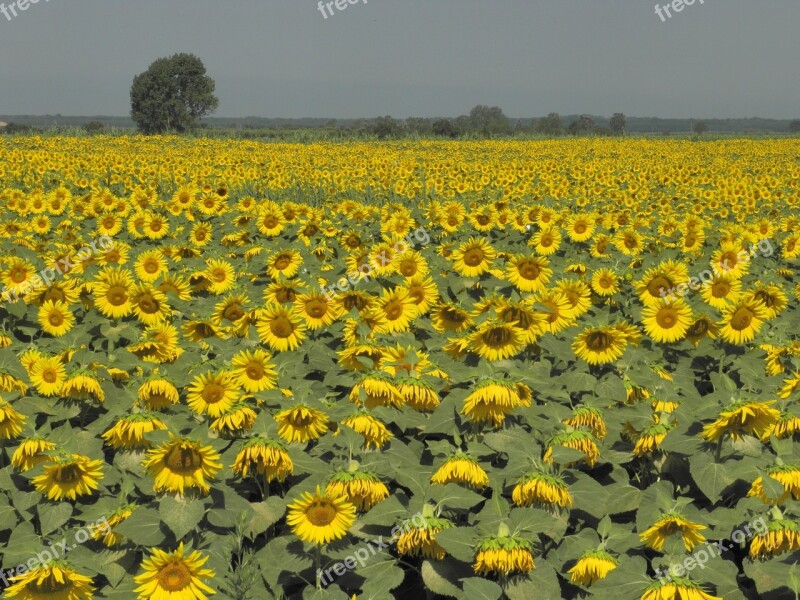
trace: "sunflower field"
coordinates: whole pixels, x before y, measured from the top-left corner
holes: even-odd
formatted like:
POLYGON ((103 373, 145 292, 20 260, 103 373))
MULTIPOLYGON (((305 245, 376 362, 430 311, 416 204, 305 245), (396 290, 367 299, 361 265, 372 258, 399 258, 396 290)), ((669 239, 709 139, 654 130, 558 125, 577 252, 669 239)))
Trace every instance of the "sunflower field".
POLYGON ((800 593, 800 408, 800 143, 796 140, 597 140, 284 144, 168 137, 31 137, 0 139, 0 597, 26 600, 352 598, 707 600, 797 598, 800 593))

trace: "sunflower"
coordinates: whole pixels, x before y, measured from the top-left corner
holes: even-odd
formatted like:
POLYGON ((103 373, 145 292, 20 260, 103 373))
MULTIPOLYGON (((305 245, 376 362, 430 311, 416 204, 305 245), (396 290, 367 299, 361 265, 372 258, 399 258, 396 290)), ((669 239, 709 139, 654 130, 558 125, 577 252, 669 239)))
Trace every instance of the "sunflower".
MULTIPOLYGON (((670 425, 659 420, 642 431, 637 436, 633 452, 636 456, 641 457, 656 450, 668 433, 671 427, 670 425)), ((657 421, 657 416, 653 418, 657 421)))
POLYGON ((102 404, 105 400, 105 394, 96 375, 91 371, 83 369, 74 372, 70 374, 59 390, 59 395, 63 398, 75 401, 88 400, 93 400, 102 404))
POLYGON ((532 544, 528 540, 512 537, 495 537, 481 540, 476 547, 473 569, 475 573, 481 575, 500 574, 507 576, 513 573, 527 573, 535 568, 532 552, 532 544))
POLYGON ((97 541, 101 541, 106 547, 111 548, 122 544, 127 540, 124 536, 113 531, 114 528, 129 518, 138 507, 134 504, 130 504, 116 509, 106 520, 106 526, 102 528, 97 527, 92 533, 92 538, 97 541))
POLYGON ((433 385, 424 380, 413 377, 398 379, 396 387, 403 399, 403 403, 407 405, 414 410, 420 412, 433 412, 440 404, 440 399, 438 394, 433 385))
POLYGON ((463 243, 452 253, 453 269, 460 275, 464 277, 477 277, 489 271, 492 263, 497 255, 496 251, 486 240, 472 237, 469 240, 463 243))
POLYGON ((707 593, 699 586, 688 579, 682 578, 672 578, 669 583, 656 582, 651 584, 643 594, 640 600, 724 600, 720 597, 713 596, 707 593))
POLYGON ((561 244, 562 236, 558 228, 554 228, 544 229, 538 232, 528 241, 528 245, 534 248, 537 253, 542 256, 548 256, 557 252, 561 244))
POLYGON ((33 569, 24 574, 11 576, 8 581, 12 582, 5 590, 4 597, 15 598, 22 600, 91 600, 95 589, 92 583, 92 578, 80 574, 67 563, 61 560, 50 561, 47 565, 33 569))
POLYGON ((160 376, 155 376, 139 386, 137 393, 137 398, 138 402, 143 404, 150 410, 162 410, 179 402, 180 398, 178 390, 172 382, 160 376))
POLYGON ((333 496, 327 492, 323 494, 318 486, 315 494, 305 492, 296 500, 287 506, 286 523, 292 527, 293 533, 304 542, 317 545, 324 544, 343 538, 356 519, 356 508, 342 496, 333 496))
POLYGON ((429 270, 428 265, 423 255, 416 251, 409 250, 396 258, 394 262, 394 268, 396 272, 406 279, 411 279, 417 277, 425 277, 429 270))
POLYGON ((131 450, 138 450, 150 448, 150 442, 143 437, 146 433, 156 430, 167 430, 166 425, 154 413, 141 412, 126 415, 117 420, 114 425, 101 435, 107 444, 116 449, 131 450))
POLYGON ((719 331, 717 326, 711 319, 703 315, 699 315, 694 321, 687 331, 686 334, 686 338, 693 346, 697 347, 702 340, 706 338, 712 339, 716 339, 719 331))
POLYGON ((727 272, 736 278, 741 278, 749 271, 749 257, 745 260, 741 260, 742 246, 732 242, 722 242, 719 249, 713 252, 711 262, 712 269, 716 272, 727 272))
POLYGON ((369 311, 368 316, 376 318, 380 324, 375 330, 379 333, 393 334, 407 331, 417 314, 417 304, 407 288, 399 286, 393 289, 385 289, 380 298, 376 299, 369 311))
POLYGON ((27 471, 44 462, 50 460, 50 456, 47 453, 53 450, 57 447, 55 443, 47 440, 43 438, 34 436, 23 440, 15 450, 11 458, 11 463, 14 468, 23 472, 27 471))
POLYGON ((44 465, 42 474, 33 478, 32 482, 38 492, 52 500, 61 501, 66 499, 75 500, 79 496, 91 495, 99 486, 99 482, 103 476, 102 468, 104 464, 102 460, 93 460, 80 454, 73 454, 69 455, 60 455, 52 458, 44 465))
POLYGON ((238 353, 231 359, 231 372, 236 379, 236 383, 249 393, 255 393, 270 389, 274 389, 277 385, 277 376, 274 365, 270 362, 272 357, 260 348, 253 351, 246 350, 238 353))
POLYGON ((777 401, 749 401, 745 400, 733 403, 722 410, 715 421, 704 426, 701 436, 705 441, 716 442, 727 433, 734 440, 741 439, 743 434, 747 434, 762 437, 777 421, 781 415, 780 411, 771 407, 777 401))
POLYGON ((378 476, 366 471, 356 470, 354 471, 338 471, 329 479, 326 488, 326 494, 331 497, 339 498, 344 497, 361 512, 367 511, 375 505, 388 497, 389 491, 378 476))
POLYGON ((448 520, 443 518, 425 517, 423 514, 422 519, 423 523, 418 526, 416 522, 420 517, 415 517, 414 526, 406 529, 399 536, 397 542, 398 553, 402 556, 432 558, 443 561, 447 553, 436 541, 435 537, 440 531, 452 528, 453 524, 448 520))
POLYGON ((295 250, 280 250, 271 255, 267 262, 267 273, 272 279, 277 280, 282 277, 289 279, 295 276, 303 262, 302 254, 295 250))
POLYGON ((750 497, 757 497, 762 500, 765 504, 784 504, 790 497, 796 500, 800 500, 800 468, 796 465, 776 465, 769 468, 766 473, 768 477, 780 483, 783 488, 781 495, 776 497, 768 495, 764 487, 764 480, 762 476, 757 477, 752 484, 747 496, 750 497))
POLYGON ((151 283, 168 272, 168 264, 166 259, 160 250, 155 249, 143 252, 138 256, 134 263, 135 274, 141 281, 151 283))
POLYGON ((623 355, 627 347, 627 341, 624 335, 614 327, 605 327, 601 328, 587 328, 574 339, 572 346, 573 351, 577 357, 592 365, 597 365, 615 362, 623 355))
POLYGON ((501 361, 519 354, 525 346, 526 332, 515 326, 498 319, 490 319, 479 325, 473 333, 468 336, 467 340, 471 351, 490 361, 501 361))
POLYGON ((543 291, 550 280, 553 273, 548 259, 543 257, 538 257, 534 255, 527 255, 519 254, 512 257, 506 264, 506 276, 509 282, 515 286, 521 292, 525 293, 543 291))
POLYGON ((200 442, 181 437, 177 437, 170 434, 170 441, 163 443, 156 448, 148 450, 147 457, 143 460, 142 465, 154 479, 154 489, 156 493, 163 492, 183 494, 190 489, 198 489, 202 495, 207 495, 211 489, 205 479, 213 478, 222 467, 219 461, 219 454, 210 446, 203 446, 200 442))
POLYGON ((409 296, 415 305, 415 316, 423 315, 428 313, 431 307, 439 299, 439 291, 434 280, 430 277, 425 278, 421 276, 408 278, 404 286, 409 296))
POLYGON ((573 498, 563 480, 558 476, 535 471, 525 475, 518 480, 512 492, 512 499, 515 505, 525 507, 537 504, 548 506, 558 506, 564 508, 570 508, 573 504, 573 498))
POLYGON ((212 240, 212 233, 213 229, 211 224, 207 223, 198 223, 194 225, 189 234, 189 240, 192 245, 198 247, 206 247, 212 240))
POLYGON ((767 318, 767 311, 763 303, 749 295, 726 307, 722 311, 721 319, 718 324, 720 328, 719 335, 724 341, 734 344, 743 344, 753 340, 767 318))
POLYGON ((340 315, 335 304, 328 300, 325 294, 319 293, 308 293, 299 295, 295 298, 294 312, 305 321, 306 327, 310 330, 316 330, 331 325, 340 315))
POLYGON ((131 301, 131 294, 133 281, 128 271, 116 269, 105 268, 98 276, 92 287, 92 292, 96 308, 103 316, 114 319, 126 317, 133 312, 133 305, 131 301))
POLYGON ((267 307, 259 315, 256 327, 260 340, 275 351, 282 352, 295 350, 302 344, 306 337, 306 324, 298 318, 294 312, 280 305, 267 307))
POLYGON ((777 394, 781 399, 789 399, 794 392, 800 390, 800 372, 793 372, 792 377, 784 380, 784 384, 777 394))
POLYGON ((530 300, 525 300, 518 302, 503 299, 495 308, 496 313, 501 320, 520 329, 525 333, 524 342, 526 345, 536 343, 547 330, 546 317, 545 313, 534 311, 533 304, 530 300))
POLYGON ((585 242, 589 240, 594 233, 596 226, 592 215, 584 214, 575 214, 567 218, 567 234, 573 242, 585 242))
MULTIPOLYGON (((579 460, 584 461, 589 468, 593 468, 599 458, 599 449, 598 449, 595 436, 589 432, 579 430, 557 433, 550 441, 543 457, 543 460, 548 463, 552 463, 557 462, 553 455, 554 447, 559 445, 582 452, 585 455, 579 460)), ((573 462, 569 462, 563 465, 569 467, 576 463, 573 462)))
POLYGON ((154 325, 166 320, 171 313, 165 294, 145 283, 141 283, 134 285, 131 289, 129 298, 135 314, 139 321, 146 325, 154 325))
POLYGON ((222 301, 215 305, 212 319, 217 325, 221 326, 226 322, 236 325, 249 326, 248 311, 245 307, 248 303, 249 299, 246 294, 231 294, 222 301))
POLYGON ((591 308, 591 289, 585 282, 577 280, 560 280, 555 287, 555 291, 560 292, 566 297, 569 303, 569 307, 563 314, 568 318, 574 320, 585 314, 591 308))
POLYGON ((724 309, 731 303, 738 301, 741 293, 741 280, 735 277, 729 272, 721 272, 713 275, 711 280, 703 285, 701 289, 701 299, 710 306, 717 309, 724 309))
POLYGON ((181 600, 207 600, 207 594, 212 595, 216 592, 202 581, 216 576, 214 570, 201 568, 210 558, 196 550, 186 556, 183 541, 172 554, 153 547, 150 556, 141 563, 142 572, 133 579, 140 586, 134 590, 139 593, 138 600, 168 599, 181 600))
POLYGON ((358 382, 354 385, 349 394, 350 401, 359 406, 363 406, 369 409, 375 408, 377 406, 387 406, 396 408, 400 408, 403 403, 403 397, 394 382, 385 374, 379 372, 377 373, 370 373, 361 377, 358 382))
POLYGON ((618 560, 608 553, 602 550, 592 550, 584 553, 574 566, 568 570, 571 582, 580 584, 588 587, 600 580, 604 579, 608 574, 618 566, 618 560))
POLYGON ((612 296, 620 291, 619 279, 614 271, 608 268, 601 268, 595 270, 592 275, 591 282, 591 289, 599 296, 604 297, 608 297, 612 296))
POLYGON ((235 378, 233 372, 226 370, 222 370, 215 373, 206 373, 196 376, 188 387, 187 404, 194 412, 200 415, 206 414, 210 417, 216 418, 233 406, 240 396, 239 382, 235 378))
POLYGON ((781 518, 770 521, 766 532, 753 537, 750 546, 749 555, 752 560, 770 558, 788 552, 795 552, 800 549, 800 523, 789 519, 781 518))
POLYGON ((606 426, 601 413, 598 409, 586 406, 579 406, 573 409, 573 415, 562 422, 570 427, 577 428, 584 427, 589 429, 594 436, 600 440, 604 439, 607 434, 606 426))
POLYGON ((511 382, 491 379, 487 379, 479 382, 476 388, 465 400, 461 411, 471 422, 480 423, 489 421, 495 426, 499 426, 505 419, 506 415, 516 408, 531 405, 531 396, 530 389, 522 383, 515 384, 511 382))
POLYGON ((6 401, 0 398, 0 439, 12 439, 17 437, 22 431, 22 427, 26 417, 18 412, 6 401))
POLYGON ((468 312, 457 305, 452 303, 441 303, 433 311, 431 315, 431 324, 437 332, 442 333, 446 331, 458 333, 468 328, 471 324, 471 319, 468 312))
POLYGON ((226 261, 219 259, 211 259, 207 262, 207 266, 204 273, 209 281, 208 291, 215 295, 220 295, 229 291, 235 286, 237 278, 234 267, 226 261))
POLYGON ((280 482, 293 473, 294 465, 283 443, 279 441, 258 436, 248 440, 237 454, 232 467, 234 474, 245 477, 252 473, 253 477, 257 474, 263 476, 268 483, 275 480, 280 482))
POLYGON ((273 416, 279 427, 278 435, 288 443, 303 443, 320 438, 328 429, 328 416, 323 412, 300 404, 292 408, 284 410, 273 416))
POLYGON ((362 411, 342 419, 341 424, 350 428, 363 437, 365 447, 377 449, 381 448, 390 441, 393 435, 381 421, 366 412, 362 411))
POLYGON ((478 489, 482 489, 489 485, 489 481, 488 476, 484 470, 474 458, 460 451, 459 451, 446 459, 445 461, 431 477, 431 483, 441 485, 445 485, 449 483, 460 483, 469 485, 478 489))
POLYGON ((684 338, 692 323, 692 310, 683 299, 679 298, 671 302, 662 300, 655 304, 644 308, 642 315, 642 322, 646 332, 656 343, 674 343, 684 338))
POLYGON ((672 260, 662 262, 656 267, 647 270, 640 281, 635 282, 635 288, 642 303, 647 307, 657 307, 665 297, 669 295, 680 283, 685 282, 689 279, 688 269, 685 264, 672 260))
POLYGON ((555 290, 551 290, 540 294, 536 300, 540 304, 546 309, 546 320, 545 325, 548 331, 552 334, 556 334, 570 326, 573 320, 568 316, 571 306, 570 301, 564 293, 555 290))
POLYGON ((659 551, 663 549, 664 543, 669 536, 677 533, 681 535, 683 543, 687 552, 691 552, 694 547, 706 541, 705 537, 698 532, 705 530, 706 526, 690 521, 675 513, 668 513, 662 515, 656 522, 640 534, 640 539, 647 547, 659 551))
POLYGON ((74 314, 70 311, 69 307, 66 303, 59 301, 45 301, 39 309, 38 314, 38 321, 43 331, 55 337, 62 336, 71 330, 75 323, 74 314))

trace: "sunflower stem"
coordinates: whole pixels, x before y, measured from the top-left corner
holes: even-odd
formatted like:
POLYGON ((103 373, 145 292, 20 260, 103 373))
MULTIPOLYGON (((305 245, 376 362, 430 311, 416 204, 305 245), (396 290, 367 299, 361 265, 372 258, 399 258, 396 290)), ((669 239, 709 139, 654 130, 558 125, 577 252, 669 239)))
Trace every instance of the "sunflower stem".
POLYGON ((322 590, 321 577, 321 549, 319 545, 315 545, 315 570, 316 586, 318 590, 322 590))
POLYGON ((717 446, 715 452, 715 463, 720 463, 722 447, 725 435, 721 435, 717 443, 717 446))

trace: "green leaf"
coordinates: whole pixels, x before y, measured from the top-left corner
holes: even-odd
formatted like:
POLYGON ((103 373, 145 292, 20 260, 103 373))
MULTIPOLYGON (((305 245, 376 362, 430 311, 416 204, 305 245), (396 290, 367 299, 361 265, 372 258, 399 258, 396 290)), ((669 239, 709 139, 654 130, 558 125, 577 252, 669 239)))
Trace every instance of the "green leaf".
POLYGON ((197 529, 203 518, 205 511, 202 501, 198 500, 193 500, 177 499, 166 495, 159 503, 159 514, 164 522, 174 534, 177 540, 182 540, 190 530, 197 529))
POLYGON ((459 570, 458 565, 463 564, 452 561, 434 561, 426 560, 422 562, 421 572, 422 578, 427 588, 436 594, 452 598, 460 599, 465 597, 461 589, 457 586, 455 582, 462 578, 472 576, 473 573, 470 568, 464 567, 459 570))
POLYGON ((266 501, 255 503, 250 503, 252 511, 252 516, 245 529, 245 534, 251 539, 264 532, 272 525, 282 518, 286 509, 286 503, 284 499, 275 496, 269 497, 266 501))
POLYGON ((161 528, 162 521, 160 515, 156 510, 144 507, 139 507, 127 519, 114 528, 114 532, 124 536, 135 544, 142 546, 159 546, 165 541, 165 535, 161 528))
POLYGON ((40 523, 40 531, 42 536, 46 536, 63 526, 71 517, 73 510, 72 504, 65 502, 54 504, 43 504, 38 506, 38 511, 40 523))
POLYGON ((712 457, 707 454, 701 454, 690 457, 690 473, 697 486, 712 504, 718 502, 722 491, 730 485, 734 483, 735 479, 728 472, 723 464, 715 463, 712 457))
POLYGON ((466 595, 470 600, 497 600, 503 595, 503 590, 498 584, 483 578, 473 577, 463 580, 463 588, 466 595))
POLYGON ((456 527, 443 530, 436 534, 436 540, 439 545, 455 558, 464 562, 472 563, 474 556, 474 532, 471 528, 463 527, 456 527))

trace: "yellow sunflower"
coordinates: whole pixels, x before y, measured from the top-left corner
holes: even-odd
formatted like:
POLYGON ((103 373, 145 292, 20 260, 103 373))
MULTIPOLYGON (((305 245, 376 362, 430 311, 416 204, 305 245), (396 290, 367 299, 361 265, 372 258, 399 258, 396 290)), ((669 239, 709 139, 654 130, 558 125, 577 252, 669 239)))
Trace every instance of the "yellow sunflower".
POLYGON ((39 493, 47 496, 50 500, 61 501, 66 499, 75 500, 79 496, 91 495, 99 486, 99 482, 103 476, 102 468, 104 464, 102 460, 93 460, 80 454, 72 454, 70 455, 60 455, 52 458, 44 465, 42 474, 33 478, 32 482, 39 493))
POLYGON ((707 528, 706 526, 690 521, 675 513, 668 513, 663 515, 652 525, 640 534, 640 539, 648 547, 655 550, 661 551, 667 538, 676 533, 681 535, 686 551, 691 552, 694 547, 705 542, 705 537, 699 532, 707 528))
POLYGON ((256 327, 260 339, 272 349, 279 352, 291 351, 296 349, 302 344, 306 337, 306 324, 298 318, 294 312, 281 305, 267 307, 261 311, 256 327))
POLYGON ((692 323, 692 310, 683 299, 679 298, 671 302, 662 300, 655 304, 645 307, 642 314, 642 322, 646 332, 656 343, 672 343, 677 342, 684 338, 692 323))
POLYGON ((152 548, 150 557, 144 560, 141 565, 143 572, 133 578, 140 586, 134 591, 139 593, 138 600, 207 600, 207 594, 212 595, 217 593, 203 581, 215 577, 215 571, 202 568, 209 558, 198 551, 185 555, 184 545, 182 541, 174 552, 169 553, 157 548, 152 548))
POLYGON ((284 410, 273 416, 279 427, 278 435, 288 443, 303 443, 320 438, 328 429, 328 416, 323 412, 300 404, 292 408, 284 410))
POLYGON ((45 301, 39 309, 38 314, 38 321, 43 331, 55 337, 59 337, 64 335, 71 330, 75 323, 74 315, 66 303, 59 301, 45 301))
POLYGON ((296 500, 288 505, 286 520, 295 535, 305 542, 316 545, 325 544, 343 538, 356 519, 356 508, 343 496, 333 496, 327 492, 323 494, 318 486, 315 494, 305 492, 296 500))
POLYGON ((222 466, 219 460, 219 454, 210 446, 204 446, 199 442, 182 437, 171 436, 170 441, 163 443, 156 448, 148 450, 147 457, 143 460, 142 465, 154 479, 154 491, 176 493, 183 495, 185 491, 196 488, 204 495, 209 494, 210 488, 206 480, 215 476, 222 466))
POLYGON ((10 585, 5 589, 4 597, 22 600, 91 600, 95 589, 92 583, 92 578, 80 574, 71 568, 69 564, 61 560, 56 560, 23 574, 13 576, 9 578, 10 585))

